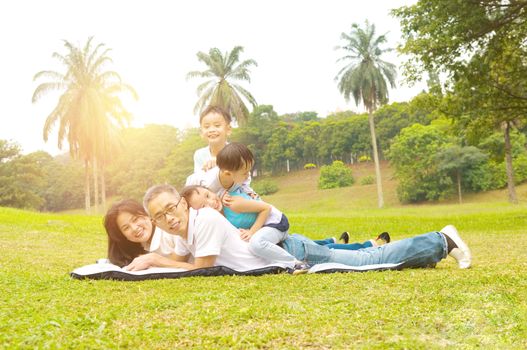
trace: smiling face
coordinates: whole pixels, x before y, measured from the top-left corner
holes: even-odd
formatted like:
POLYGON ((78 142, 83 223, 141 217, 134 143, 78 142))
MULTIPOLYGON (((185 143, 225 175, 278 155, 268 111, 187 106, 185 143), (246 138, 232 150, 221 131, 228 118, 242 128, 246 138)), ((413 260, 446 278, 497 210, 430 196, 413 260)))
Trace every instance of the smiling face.
POLYGON ((168 233, 181 236, 186 237, 188 222, 188 208, 186 200, 172 193, 164 192, 158 195, 148 203, 148 210, 156 225, 168 233))
POLYGON ((123 235, 126 239, 132 242, 139 243, 146 243, 150 241, 153 233, 153 225, 149 217, 141 215, 133 214, 124 211, 119 213, 116 219, 117 226, 123 235))
POLYGON ((209 207, 214 209, 218 211, 222 211, 223 207, 220 197, 215 193, 205 188, 198 187, 189 195, 189 205, 194 209, 200 209, 205 207, 209 207))
POLYGON ((231 133, 231 129, 230 125, 221 114, 214 112, 210 112, 201 119, 200 126, 201 135, 203 139, 207 141, 211 145, 224 145, 226 142, 228 137, 231 133))

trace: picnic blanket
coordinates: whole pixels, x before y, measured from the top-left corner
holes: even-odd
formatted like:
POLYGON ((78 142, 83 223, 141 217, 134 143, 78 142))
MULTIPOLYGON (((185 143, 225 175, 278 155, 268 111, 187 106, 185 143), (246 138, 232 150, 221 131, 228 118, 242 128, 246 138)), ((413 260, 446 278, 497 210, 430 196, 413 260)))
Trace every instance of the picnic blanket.
MULTIPOLYGON (((260 276, 266 274, 275 274, 292 272, 292 270, 279 265, 270 265, 259 269, 243 271, 237 271, 224 266, 217 266, 193 270, 187 270, 179 268, 169 268, 155 267, 140 271, 128 271, 110 263, 105 259, 100 259, 97 263, 83 266, 76 269, 70 273, 71 277, 77 279, 111 280, 134 281, 158 279, 169 279, 199 276, 260 276)), ((370 271, 397 270, 402 268, 403 264, 386 264, 359 266, 351 266, 335 263, 323 263, 312 266, 307 272, 312 273, 360 272, 370 271)))

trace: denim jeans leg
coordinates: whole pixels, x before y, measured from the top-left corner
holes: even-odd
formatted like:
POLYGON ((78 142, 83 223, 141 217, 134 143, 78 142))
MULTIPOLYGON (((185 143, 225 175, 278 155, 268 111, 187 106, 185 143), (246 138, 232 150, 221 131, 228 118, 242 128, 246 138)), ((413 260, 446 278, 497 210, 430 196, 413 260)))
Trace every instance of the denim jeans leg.
POLYGON ((289 236, 287 232, 281 231, 275 228, 263 226, 251 238, 249 242, 249 249, 255 254, 267 260, 284 264, 289 267, 294 267, 295 257, 279 246, 277 244, 285 240, 289 236))
POLYGON ((313 240, 316 244, 321 245, 335 244, 333 238, 327 238, 325 239, 317 240, 313 240))
POLYGON ((339 244, 340 243, 327 244, 326 246, 331 249, 355 250, 363 249, 372 247, 373 245, 371 241, 367 241, 363 243, 359 243, 339 244))
POLYGON ((364 250, 353 251, 337 250, 332 250, 333 255, 330 261, 353 266, 358 266, 389 263, 399 264, 403 262, 403 267, 422 267, 436 263, 446 257, 446 241, 443 235, 438 232, 431 232, 429 233, 413 237, 390 243, 377 248, 372 248, 364 250))
POLYGON ((294 256, 298 260, 306 262, 311 265, 321 263, 330 262, 331 254, 332 250, 324 246, 316 244, 315 242, 304 236, 297 234, 293 234, 287 239, 282 243, 284 249, 294 256))

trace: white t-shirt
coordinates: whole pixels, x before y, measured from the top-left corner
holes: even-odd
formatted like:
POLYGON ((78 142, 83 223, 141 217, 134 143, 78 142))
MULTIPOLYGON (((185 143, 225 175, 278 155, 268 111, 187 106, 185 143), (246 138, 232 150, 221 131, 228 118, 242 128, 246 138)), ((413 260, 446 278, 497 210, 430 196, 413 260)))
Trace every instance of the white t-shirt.
MULTIPOLYGON (((221 196, 226 190, 222 185, 219 178, 219 169, 217 166, 213 168, 205 172, 206 171, 201 170, 187 177, 186 182, 186 186, 193 185, 197 185, 206 187, 213 192, 221 196)), ((233 185, 230 190, 235 189, 237 185, 233 185)))
POLYGON ((209 146, 206 146, 206 147, 196 150, 194 154, 194 173, 199 173, 197 172, 203 171, 203 167, 207 161, 208 161, 212 159, 212 154, 211 154, 209 146))
POLYGON ((244 192, 249 195, 256 192, 249 186, 251 180, 250 176, 245 182, 240 185, 234 183, 229 189, 225 189, 221 183, 219 176, 220 170, 217 166, 206 171, 201 170, 192 174, 187 177, 186 181, 185 186, 196 185, 203 186, 207 188, 221 197, 227 191, 233 191, 239 188, 244 192))
POLYGON ((248 243, 241 239, 238 230, 223 217, 220 213, 213 209, 209 208, 204 208, 197 210, 189 208, 189 217, 187 233, 187 240, 177 236, 176 247, 176 254, 183 256, 190 253, 195 258, 210 256, 216 256, 215 266, 225 266, 238 271, 243 271, 261 268, 268 266, 283 266, 283 265, 270 262, 251 253, 248 243))
POLYGON ((175 252, 176 246, 177 236, 168 233, 164 231, 157 227, 156 227, 149 247, 146 249, 148 252, 155 253, 165 256, 169 256, 175 252))

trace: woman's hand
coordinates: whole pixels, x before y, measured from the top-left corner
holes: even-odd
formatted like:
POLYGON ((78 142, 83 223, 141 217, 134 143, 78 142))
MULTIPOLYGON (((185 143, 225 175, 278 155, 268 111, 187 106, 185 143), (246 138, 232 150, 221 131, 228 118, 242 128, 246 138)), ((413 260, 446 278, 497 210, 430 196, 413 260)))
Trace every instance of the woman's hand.
POLYGON ((161 256, 155 253, 147 253, 149 254, 142 255, 137 257, 128 265, 122 268, 128 271, 136 271, 143 270, 147 269, 151 267, 158 266, 157 261, 158 263, 158 260, 161 256))

